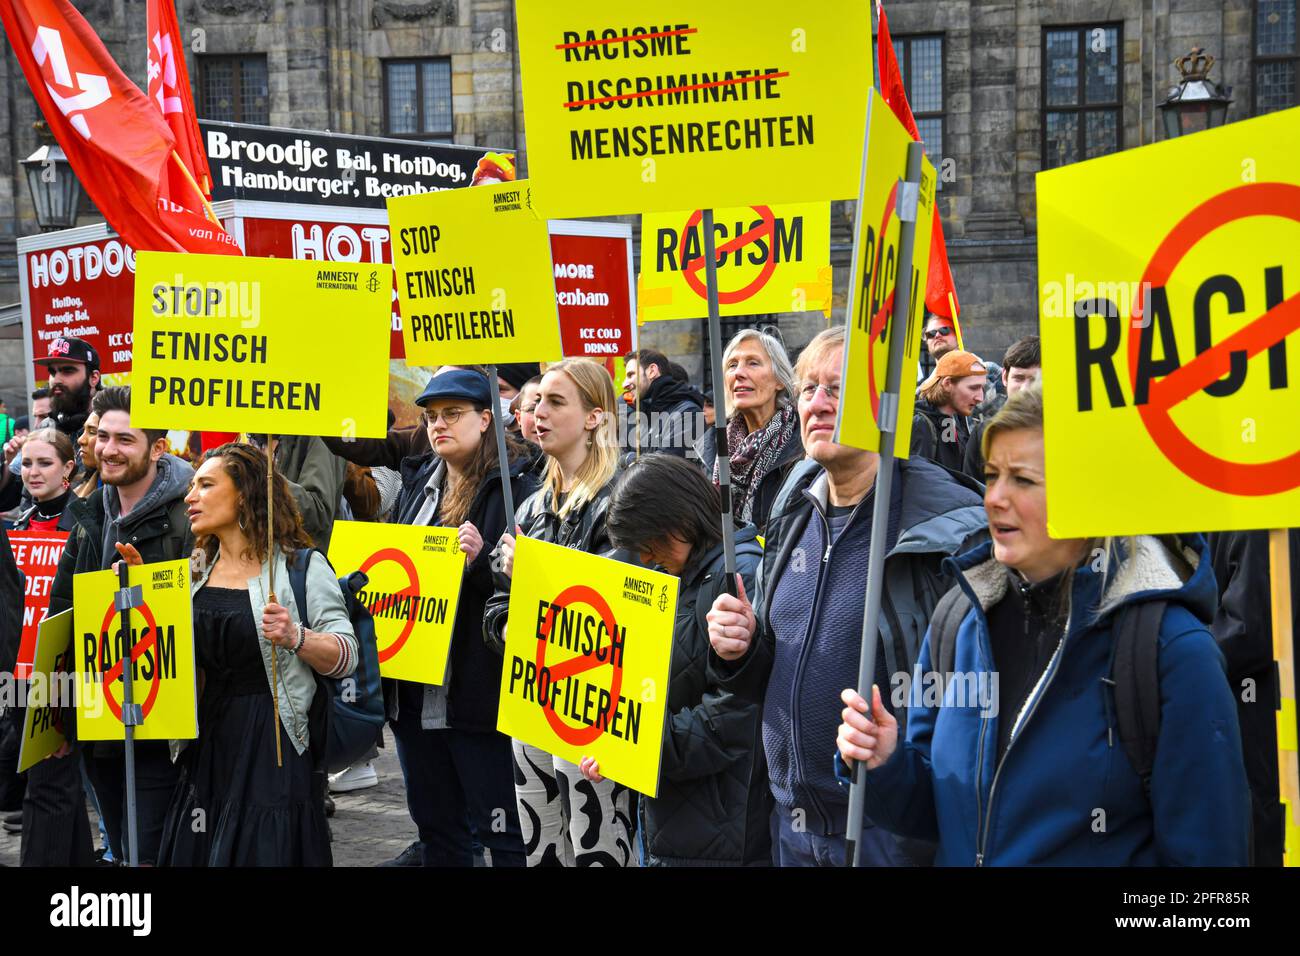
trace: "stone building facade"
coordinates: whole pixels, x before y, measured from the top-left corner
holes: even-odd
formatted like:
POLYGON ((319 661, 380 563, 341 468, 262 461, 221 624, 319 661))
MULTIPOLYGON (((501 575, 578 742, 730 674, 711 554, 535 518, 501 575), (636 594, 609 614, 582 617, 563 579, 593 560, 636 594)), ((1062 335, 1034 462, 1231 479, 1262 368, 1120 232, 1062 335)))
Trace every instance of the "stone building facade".
MULTIPOLYGON (((939 144, 932 157, 941 174, 940 203, 954 276, 963 304, 967 346, 994 358, 1013 340, 1037 328, 1035 178, 1051 149, 1082 154, 1132 148, 1164 137, 1156 106, 1178 80, 1172 62, 1197 44, 1218 58, 1212 76, 1234 89, 1229 122, 1296 102, 1296 0, 892 0, 886 8, 915 110, 939 144), (1097 93, 1104 107, 1089 110, 1097 93), (1069 104, 1072 83, 1079 102, 1069 104)), ((417 99, 427 134, 469 145, 526 150, 511 0, 177 0, 191 77, 200 115, 368 135, 412 135, 391 110, 395 82, 409 95, 413 84, 442 96, 431 113, 428 99, 417 99), (254 93, 237 97, 245 116, 215 115, 204 107, 207 94, 229 107, 233 76, 229 57, 255 58, 254 93)), ((38 111, 8 47, 0 61, 0 306, 17 300, 14 238, 36 231, 27 185, 18 162, 38 146, 32 127, 38 111)), ((75 0, 127 73, 143 85, 145 70, 145 0, 75 0)), ((695 320, 645 326, 642 341, 678 357, 694 373, 703 367, 701 324, 695 320)), ((836 269, 834 322, 842 320, 851 245, 852 202, 833 206, 832 257, 836 269)), ((760 324, 776 325, 793 353, 827 322, 815 313, 755 317, 760 324)), ((13 388, 0 379, 0 394, 13 388)))

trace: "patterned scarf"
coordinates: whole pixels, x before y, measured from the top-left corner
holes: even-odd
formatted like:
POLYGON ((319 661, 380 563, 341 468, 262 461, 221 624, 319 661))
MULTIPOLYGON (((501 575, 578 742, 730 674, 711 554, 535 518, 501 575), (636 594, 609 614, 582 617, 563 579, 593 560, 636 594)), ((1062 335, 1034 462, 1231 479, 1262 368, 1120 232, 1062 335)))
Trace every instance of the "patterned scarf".
MULTIPOLYGON (((733 493, 733 515, 737 521, 751 522, 753 512, 753 496, 762 480, 776 465, 789 441, 795 439, 799 424, 797 412, 793 404, 778 408, 767 424, 751 433, 746 433, 743 415, 737 414, 727 423, 726 436, 728 448, 733 449, 729 455, 733 493)), ((716 459, 712 479, 719 485, 719 467, 716 459)))

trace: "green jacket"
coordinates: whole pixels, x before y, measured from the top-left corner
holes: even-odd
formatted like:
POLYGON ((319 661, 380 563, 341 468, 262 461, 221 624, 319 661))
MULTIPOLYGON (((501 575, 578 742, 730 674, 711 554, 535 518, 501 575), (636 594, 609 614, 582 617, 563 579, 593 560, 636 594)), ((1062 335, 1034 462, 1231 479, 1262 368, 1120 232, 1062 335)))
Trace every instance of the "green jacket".
POLYGON ((327 552, 334 522, 338 511, 346 475, 346 461, 334 455, 318 437, 286 436, 279 440, 276 455, 276 471, 286 479, 295 497, 305 529, 315 545, 327 552))

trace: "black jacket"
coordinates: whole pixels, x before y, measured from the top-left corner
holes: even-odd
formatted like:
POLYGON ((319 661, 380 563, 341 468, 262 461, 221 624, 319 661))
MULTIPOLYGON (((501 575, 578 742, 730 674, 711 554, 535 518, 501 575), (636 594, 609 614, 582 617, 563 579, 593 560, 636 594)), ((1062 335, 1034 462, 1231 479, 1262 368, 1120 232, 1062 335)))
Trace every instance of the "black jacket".
POLYGON ((24 577, 17 567, 7 535, 0 525, 0 672, 13 674, 21 637, 25 589, 24 577))
MULTIPOLYGON (((650 855, 661 865, 771 865, 770 827, 771 797, 767 784, 761 737, 761 705, 711 685, 707 672, 709 645, 706 615, 726 581, 721 543, 689 564, 680 578, 667 704, 668 722, 662 746, 658 797, 641 801, 641 818, 650 855)), ((762 553, 751 525, 736 532, 737 564, 748 594, 752 593, 762 553)))
POLYGON ((923 399, 916 398, 910 444, 910 456, 924 458, 937 463, 955 472, 963 472, 964 458, 970 440, 971 428, 970 420, 966 416, 945 414, 923 399))
POLYGON ((694 389, 687 384, 668 377, 659 377, 652 382, 643 397, 640 406, 644 430, 641 435, 641 453, 659 451, 685 458, 704 427, 702 408, 694 389))
MULTIPOLYGON (((754 498, 751 523, 755 526, 760 535, 765 535, 772 507, 779 492, 793 468, 805 458, 801 436, 797 433, 785 446, 775 467, 760 479, 754 498)), ((709 427, 693 447, 707 475, 712 480, 716 458, 716 429, 709 427)))
MULTIPOLYGON (((481 640, 485 605, 496 589, 491 563, 494 546, 506 529, 499 470, 493 469, 481 482, 472 501, 466 520, 474 524, 485 542, 477 558, 466 566, 459 597, 450 651, 451 680, 448 689, 448 723, 455 729, 490 731, 496 727, 503 658, 481 640)), ((429 454, 402 462, 403 488, 393 512, 396 523, 411 524, 423 501, 425 485, 440 461, 436 455, 429 454)), ((537 483, 528 472, 528 459, 517 459, 510 466, 512 492, 516 500, 532 495, 537 483)), ((390 713, 395 717, 395 697, 389 697, 390 713)))
MULTIPOLYGON (((524 536, 600 556, 607 556, 613 549, 605 525, 610 496, 616 479, 612 479, 581 507, 560 518, 556 512, 553 498, 549 490, 542 486, 517 506, 515 521, 524 536)), ((504 648, 502 634, 507 620, 510 591, 510 578, 499 572, 495 577, 496 591, 488 601, 484 612, 482 633, 484 641, 501 655, 504 648)))
MULTIPOLYGON (((1243 756, 1252 797, 1254 865, 1281 866, 1283 813, 1278 794, 1276 719, 1277 679, 1273 653, 1270 582, 1269 531, 1211 533, 1207 538, 1220 601, 1210 629, 1225 658, 1228 680, 1237 701, 1243 756)), ((1300 568, 1300 530, 1289 531, 1291 568, 1300 568)), ((1300 588, 1292 584, 1293 631, 1300 635, 1300 588)))
MULTIPOLYGON (((136 546, 145 564, 190 557, 194 544, 184 500, 191 468, 179 459, 165 457, 160 463, 160 473, 146 499, 123 520, 119 540, 136 546), (166 473, 179 465, 178 473, 166 473)), ((51 587, 49 615, 53 616, 71 607, 73 602, 73 575, 110 568, 118 558, 116 550, 106 554, 103 544, 106 519, 104 497, 110 486, 102 486, 85 499, 71 499, 60 522, 60 528, 68 521, 75 524, 75 530, 71 530, 51 587)))

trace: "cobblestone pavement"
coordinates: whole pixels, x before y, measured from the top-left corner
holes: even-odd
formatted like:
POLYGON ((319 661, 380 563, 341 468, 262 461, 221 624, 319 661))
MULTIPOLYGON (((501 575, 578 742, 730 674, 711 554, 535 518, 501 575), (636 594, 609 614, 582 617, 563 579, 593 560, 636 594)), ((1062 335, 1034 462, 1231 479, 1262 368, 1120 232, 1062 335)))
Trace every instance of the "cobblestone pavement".
MULTIPOLYGON (((334 794, 336 814, 329 820, 333 835, 333 853, 336 866, 372 866, 397 856, 416 836, 415 828, 407 813, 403 780, 391 734, 385 729, 385 743, 375 764, 380 780, 378 786, 350 793, 334 794)), ((18 863, 20 836, 0 831, 0 865, 15 867, 18 863)), ((93 811, 91 821, 97 847, 98 837, 93 811)))

